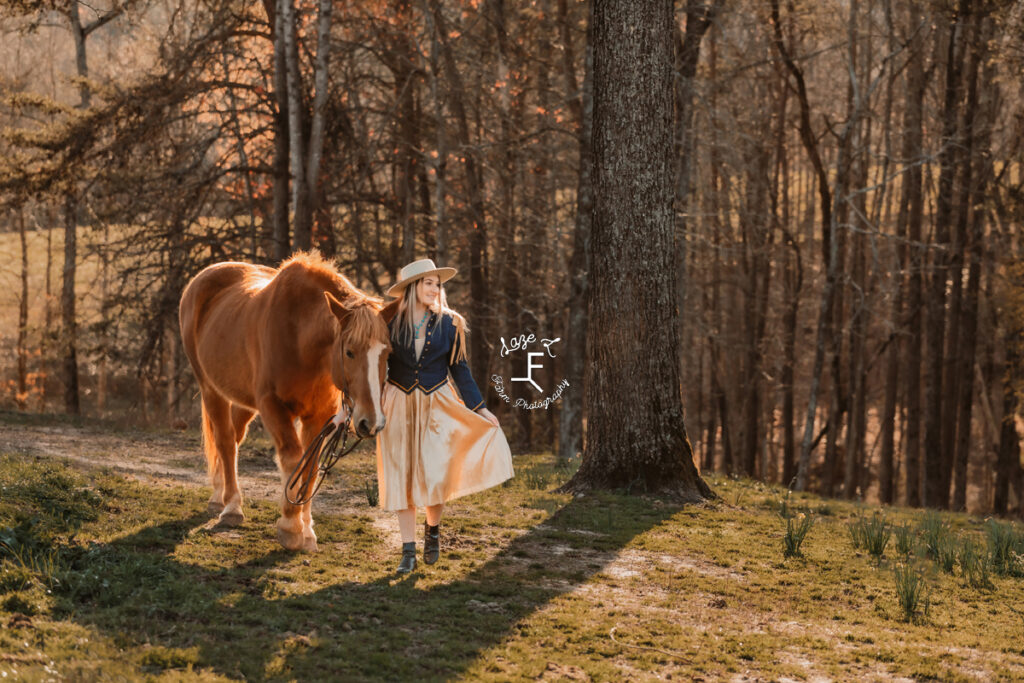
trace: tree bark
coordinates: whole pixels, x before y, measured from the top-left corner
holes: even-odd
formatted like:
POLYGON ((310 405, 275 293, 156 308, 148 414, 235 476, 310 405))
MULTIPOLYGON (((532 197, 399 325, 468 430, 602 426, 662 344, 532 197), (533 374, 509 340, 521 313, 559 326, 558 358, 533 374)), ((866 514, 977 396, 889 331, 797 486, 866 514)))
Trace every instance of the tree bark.
POLYGON ((679 331, 671 322, 675 288, 673 265, 673 112, 672 79, 674 26, 672 0, 594 0, 594 206, 591 250, 593 269, 588 304, 591 325, 588 330, 585 411, 588 416, 587 442, 580 469, 564 488, 575 493, 596 488, 668 492, 693 501, 714 495, 696 471, 683 422, 678 363, 679 331))
POLYGON ((744 209, 746 216, 741 215, 745 278, 744 296, 745 356, 743 367, 743 411, 742 450, 740 456, 740 472, 748 477, 765 476, 758 468, 758 453, 763 433, 761 417, 762 403, 762 368, 763 358, 762 345, 767 319, 767 304, 769 293, 771 271, 768 252, 772 232, 764 217, 768 213, 765 201, 768 193, 767 180, 769 173, 769 149, 764 145, 756 141, 750 151, 752 157, 745 160, 747 175, 744 181, 746 196, 744 209))
MULTIPOLYGON (((312 233, 313 215, 319 211, 323 192, 320 173, 324 146, 324 134, 326 123, 326 111, 329 94, 329 81, 330 33, 332 22, 333 0, 320 0, 317 27, 317 51, 314 63, 314 84, 315 90, 312 107, 312 117, 306 154, 307 167, 304 172, 307 195, 306 204, 309 217, 302 219, 308 221, 308 238, 305 232, 306 226, 302 227, 303 233, 297 237, 309 242, 299 248, 309 249, 312 245, 312 233)), ((323 221, 329 228, 330 220, 323 221)))
POLYGON ((77 332, 75 286, 76 265, 77 211, 77 202, 73 193, 69 192, 65 195, 64 217, 65 227, 64 260, 61 299, 62 325, 62 347, 65 412, 76 415, 80 413, 78 365, 77 360, 77 332))
MULTIPOLYGON (((78 204, 77 189, 72 181, 71 186, 65 193, 64 201, 65 225, 64 263, 61 299, 62 323, 62 349, 65 411, 71 414, 80 414, 79 384, 77 356, 77 326, 75 304, 75 282, 77 251, 77 210, 78 204)), ((87 80, 89 76, 86 45, 87 36, 100 25, 100 19, 85 27, 81 24, 77 0, 69 3, 67 11, 75 46, 77 76, 81 79, 79 86, 80 100, 77 109, 88 109, 91 105, 91 92, 87 80)), ((101 17, 104 23, 115 15, 112 11, 101 17)))
POLYGON ((306 164, 307 159, 306 148, 303 141, 302 112, 303 97, 301 72, 299 65, 297 22, 294 0, 278 0, 278 10, 281 14, 285 48, 284 57, 285 61, 287 105, 289 137, 291 188, 291 201, 293 213, 293 223, 294 249, 299 250, 308 250, 311 246, 312 228, 312 213, 309 201, 310 195, 306 164))
MULTIPOLYGON (((593 70, 592 11, 587 11, 583 86, 581 94, 570 101, 579 140, 579 172, 577 184, 577 200, 572 253, 570 261, 570 289, 568 301, 566 332, 565 376, 570 388, 563 394, 559 416, 558 456, 562 461, 579 455, 583 449, 584 360, 587 356, 587 304, 590 266, 589 259, 593 196, 592 187, 593 159, 591 149, 593 121, 593 70)), ((558 8, 561 21, 565 77, 568 91, 573 94, 579 91, 576 79, 567 0, 559 0, 558 8)))
POLYGON ((274 55, 274 69, 273 78, 276 109, 274 113, 273 200, 272 259, 275 263, 279 263, 288 257, 290 250, 289 205, 289 181, 290 135, 288 108, 288 81, 284 13, 279 10, 284 0, 263 0, 272 32, 274 55))
MULTIPOLYGON (((880 427, 879 500, 885 504, 894 503, 895 434, 900 362, 902 350, 902 339, 905 298, 905 274, 908 266, 907 225, 908 206, 905 192, 901 199, 897 216, 896 237, 896 257, 889 280, 891 301, 890 318, 892 328, 885 380, 885 395, 880 427)), ((887 84, 886 114, 884 119, 885 159, 882 175, 883 182, 887 182, 885 175, 891 158, 891 115, 893 94, 897 73, 894 69, 887 84)), ((895 31, 891 0, 885 0, 885 13, 888 45, 892 50, 895 45, 895 31)), ((901 154, 903 161, 910 157, 907 147, 907 138, 905 134, 901 154)))
POLYGON ((407 33, 413 31, 408 0, 397 0, 392 9, 396 25, 394 44, 395 58, 387 62, 394 78, 394 92, 396 104, 398 137, 393 171, 396 206, 396 225, 401 227, 401 262, 409 263, 416 259, 416 226, 414 220, 414 202, 416 179, 416 156, 418 147, 416 125, 415 86, 413 65, 417 62, 407 33))
MULTIPOLYGON (((788 228, 785 233, 787 244, 794 253, 793 257, 787 260, 784 275, 784 287, 786 299, 786 309, 783 322, 784 336, 784 356, 782 373, 783 407, 783 445, 782 484, 788 488, 794 486, 797 472, 795 422, 794 374, 796 363, 796 340, 800 292, 802 288, 803 270, 800 246, 788 228)), ((784 184, 783 192, 788 191, 788 180, 784 184)), ((788 178, 788 172, 783 172, 784 178, 788 178)), ((787 225, 785 218, 782 225, 787 225)))
POLYGON ((950 449, 943 442, 942 412, 944 395, 943 376, 945 353, 946 311, 946 293, 949 271, 949 249, 955 169, 955 154, 958 143, 957 126, 962 50, 957 50, 963 22, 962 18, 967 0, 961 0, 960 7, 949 20, 941 143, 938 157, 940 169, 938 186, 934 244, 937 248, 933 259, 927 306, 926 350, 927 360, 925 431, 925 442, 922 454, 922 504, 931 507, 949 507, 948 473, 951 469, 950 449))
MULTIPOLYGON (((849 374, 849 389, 846 400, 850 412, 847 430, 843 492, 847 500, 862 496, 868 484, 864 477, 867 395, 866 352, 867 319, 870 310, 866 247, 866 235, 871 227, 867 222, 867 194, 859 189, 867 186, 870 142, 870 129, 860 119, 851 131, 850 154, 850 192, 854 196, 848 201, 852 209, 849 221, 851 249, 851 280, 853 293, 850 309, 849 333, 850 339, 849 374)), ((859 93, 866 91, 863 79, 857 72, 860 51, 868 63, 862 67, 861 74, 871 74, 871 56, 870 33, 862 39, 858 29, 859 0, 850 0, 849 40, 850 78, 859 93), (863 47, 859 44, 861 40, 867 42, 863 47)), ((858 103, 851 107, 851 112, 862 106, 858 103)))
MULTIPOLYGON (((959 395, 955 397, 956 411, 953 418, 957 421, 955 449, 953 455, 953 510, 967 510, 967 481, 972 439, 971 435, 978 324, 978 311, 982 256, 984 249, 984 205, 991 164, 988 147, 991 129, 988 100, 979 108, 979 69, 987 60, 986 46, 989 35, 987 19, 980 14, 974 16, 971 46, 971 56, 967 74, 967 97, 965 135, 965 181, 962 190, 960 216, 962 238, 961 245, 968 262, 968 276, 957 333, 960 339, 956 367, 959 395), (973 188, 968 180, 975 177, 977 180, 973 188), (984 120, 979 128, 979 117, 984 120), (972 170, 976 165, 977 173, 972 170)), ((984 83, 991 83, 993 75, 990 68, 986 66, 984 83)))
POLYGON ((71 0, 67 6, 67 13, 75 46, 76 66, 77 74, 81 80, 78 85, 80 99, 79 108, 86 109, 91 106, 91 92, 86 80, 89 74, 87 59, 86 41, 88 34, 81 24, 78 0, 71 0))
MULTIPOLYGON (((1017 388, 1020 381, 1019 370, 1021 366, 1020 341, 1024 336, 1024 326, 1010 324, 1007 329, 1004 336, 1007 351, 1003 367, 1003 412, 1000 427, 996 471, 996 480, 993 498, 993 512, 998 515, 1005 515, 1008 511, 1009 496, 1011 484, 1020 479, 1021 438, 1017 431, 1016 422, 1018 406, 1018 395, 1017 388)), ((1019 271, 1016 278, 1018 287, 1024 288, 1024 273, 1019 271)), ((1018 507, 1023 505, 1018 496, 1018 507)))
POLYGON ((20 411, 27 409, 28 389, 27 375, 28 359, 27 339, 29 286, 28 281, 28 250, 23 206, 18 206, 15 211, 17 220, 21 251, 21 290, 19 300, 19 307, 16 349, 17 355, 17 384, 16 403, 20 411))
MULTIPOLYGON (((677 272, 674 324, 679 328, 680 338, 684 340, 690 327, 683 323, 689 313, 685 295, 689 290, 686 273, 688 216, 695 142, 694 125, 694 85, 701 43, 717 12, 720 1, 708 3, 703 0, 687 0, 685 8, 686 24, 685 32, 676 30, 676 65, 677 77, 675 91, 676 110, 675 117, 676 122, 675 145, 678 164, 676 183, 675 267, 677 272)), ((681 371, 685 377, 686 360, 691 357, 692 344, 684 344, 688 350, 680 357, 681 371)))
POLYGON ((907 71, 907 101, 904 116, 904 163, 910 164, 902 183, 903 201, 907 206, 907 324, 909 329, 905 352, 906 381, 904 385, 904 401, 906 409, 905 475, 905 503, 911 507, 922 503, 922 402, 921 383, 923 340, 923 279, 925 255, 923 244, 923 166, 925 159, 923 140, 924 103, 930 71, 925 71, 924 56, 923 16, 914 3, 907 3, 908 29, 911 33, 907 71))

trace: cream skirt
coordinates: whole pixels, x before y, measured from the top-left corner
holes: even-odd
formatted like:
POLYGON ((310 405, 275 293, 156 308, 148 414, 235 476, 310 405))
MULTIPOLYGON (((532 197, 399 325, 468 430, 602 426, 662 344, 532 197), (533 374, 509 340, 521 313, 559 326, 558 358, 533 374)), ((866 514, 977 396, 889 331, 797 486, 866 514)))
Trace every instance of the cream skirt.
POLYGON ((439 504, 498 485, 513 476, 511 453, 503 431, 463 404, 450 381, 428 395, 417 388, 408 394, 389 383, 385 384, 383 398, 386 427, 378 434, 376 451, 380 508, 390 511, 439 504))

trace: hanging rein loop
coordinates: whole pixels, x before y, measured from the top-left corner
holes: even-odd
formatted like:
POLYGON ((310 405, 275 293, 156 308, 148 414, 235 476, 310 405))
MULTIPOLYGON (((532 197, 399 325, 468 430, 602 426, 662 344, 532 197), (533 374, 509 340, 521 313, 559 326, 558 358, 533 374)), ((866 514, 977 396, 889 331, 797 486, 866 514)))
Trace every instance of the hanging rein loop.
POLYGON ((343 421, 340 413, 331 417, 307 449, 293 470, 286 484, 285 495, 288 502, 293 505, 305 505, 315 497, 328 473, 341 458, 347 455, 360 444, 364 437, 359 437, 350 445, 346 447, 354 407, 350 404, 348 392, 344 390, 343 408, 346 414, 343 421), (298 488, 294 497, 289 493, 297 484, 298 488), (308 476, 303 479, 303 472, 309 470, 308 476), (313 472, 314 462, 317 468, 313 472))

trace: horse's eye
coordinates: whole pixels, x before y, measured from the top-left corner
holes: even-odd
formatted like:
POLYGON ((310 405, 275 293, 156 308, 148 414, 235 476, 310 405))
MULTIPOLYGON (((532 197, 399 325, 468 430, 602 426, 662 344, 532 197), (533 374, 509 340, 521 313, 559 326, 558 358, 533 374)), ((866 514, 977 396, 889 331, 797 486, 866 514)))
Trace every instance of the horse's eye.
POLYGON ((349 358, 354 358, 354 355, 351 350, 346 350, 346 356, 349 358))

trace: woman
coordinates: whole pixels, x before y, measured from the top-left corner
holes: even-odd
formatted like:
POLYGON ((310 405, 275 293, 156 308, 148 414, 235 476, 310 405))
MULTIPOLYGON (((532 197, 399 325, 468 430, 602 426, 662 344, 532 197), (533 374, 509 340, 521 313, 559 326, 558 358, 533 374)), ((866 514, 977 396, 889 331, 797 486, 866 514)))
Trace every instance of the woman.
POLYGON ((455 275, 455 268, 437 268, 429 258, 405 266, 387 295, 402 298, 397 313, 390 323, 393 350, 388 359, 388 380, 384 388, 383 405, 386 423, 377 440, 379 503, 383 509, 397 511, 403 546, 397 573, 408 573, 416 569, 415 528, 417 507, 424 507, 426 512, 423 562, 431 565, 439 558, 440 522, 444 502, 492 487, 513 476, 511 452, 496 417, 487 408, 466 362, 465 319, 447 306, 443 283, 455 275), (456 395, 451 379, 461 398, 456 395))

